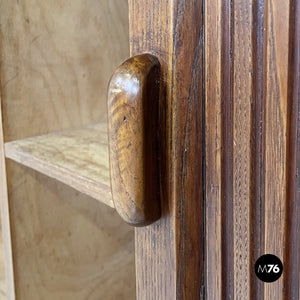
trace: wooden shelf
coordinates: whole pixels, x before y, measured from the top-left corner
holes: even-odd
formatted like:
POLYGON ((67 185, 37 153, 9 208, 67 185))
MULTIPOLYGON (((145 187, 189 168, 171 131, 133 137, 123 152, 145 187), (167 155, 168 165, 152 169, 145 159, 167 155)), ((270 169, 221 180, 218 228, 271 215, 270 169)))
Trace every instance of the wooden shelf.
POLYGON ((91 197, 112 207, 114 207, 112 200, 110 189, 109 173, 107 131, 107 123, 101 123, 95 125, 80 129, 69 130, 38 136, 28 138, 5 143, 5 156, 19 163, 58 180, 91 197))

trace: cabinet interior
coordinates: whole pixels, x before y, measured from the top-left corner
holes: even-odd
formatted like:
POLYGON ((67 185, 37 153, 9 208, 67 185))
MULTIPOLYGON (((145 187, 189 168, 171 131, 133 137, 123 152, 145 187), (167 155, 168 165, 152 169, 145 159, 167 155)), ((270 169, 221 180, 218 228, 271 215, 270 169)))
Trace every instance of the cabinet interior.
POLYGON ((117 66, 129 56, 128 13, 128 4, 126 0, 54 1, 31 0, 20 3, 16 0, 6 0, 1 3, 0 23, 1 37, 1 106, 4 152, 6 159, 7 200, 9 207, 12 255, 14 264, 5 267, 13 269, 16 296, 22 295, 22 299, 42 298, 47 299, 70 297, 81 299, 88 297, 92 299, 135 299, 134 242, 134 230, 122 222, 114 210, 110 190, 108 163, 107 123, 107 112, 106 97, 108 80, 117 66))

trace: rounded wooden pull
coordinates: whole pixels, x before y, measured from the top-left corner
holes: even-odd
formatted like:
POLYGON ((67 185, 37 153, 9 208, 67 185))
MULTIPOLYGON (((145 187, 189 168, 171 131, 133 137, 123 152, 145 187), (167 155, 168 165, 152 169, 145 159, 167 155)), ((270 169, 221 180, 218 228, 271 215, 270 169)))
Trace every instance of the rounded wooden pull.
POLYGON ((123 219, 128 223, 135 226, 144 226, 152 223, 160 218, 160 195, 159 172, 159 124, 158 126, 160 66, 157 58, 149 54, 142 54, 126 60, 115 72, 110 80, 108 92, 108 128, 110 163, 111 190, 115 208, 123 219))

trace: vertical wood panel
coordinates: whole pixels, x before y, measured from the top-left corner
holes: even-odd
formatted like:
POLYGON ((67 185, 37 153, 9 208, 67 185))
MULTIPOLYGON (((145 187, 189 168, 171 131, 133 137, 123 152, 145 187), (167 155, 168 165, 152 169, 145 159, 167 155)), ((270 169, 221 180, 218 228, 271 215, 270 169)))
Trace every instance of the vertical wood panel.
POLYGON ((299 7, 298 1, 244 1, 223 1, 221 6, 215 1, 205 1, 205 49, 206 141, 206 247, 207 297, 218 299, 226 298, 247 299, 298 299, 299 287, 299 249, 299 193, 298 167, 299 145, 299 7), (276 254, 283 262, 285 272, 279 280, 271 284, 265 284, 256 278, 254 271, 254 264, 257 258, 266 253, 276 254), (217 154, 221 151, 221 159, 217 154))
POLYGON ((222 13, 221 8, 221 1, 210 1, 205 3, 205 99, 205 132, 206 130, 205 142, 206 174, 205 172, 206 190, 206 285, 206 295, 207 299, 221 299, 224 285, 222 285, 222 238, 221 231, 222 227, 221 220, 221 133, 221 67, 221 36, 221 17, 222 13))
POLYGON ((264 177, 265 173, 264 164, 265 159, 263 150, 265 146, 263 133, 265 124, 265 117, 264 110, 265 104, 264 100, 265 90, 264 86, 265 80, 264 72, 265 68, 266 47, 264 47, 264 42, 266 19, 265 5, 264 0, 253 1, 252 19, 253 17, 252 46, 252 50, 253 68, 251 118, 251 125, 250 148, 251 153, 250 196, 250 242, 250 299, 260 299, 263 292, 264 283, 258 279, 253 271, 253 267, 258 257, 263 254, 264 242, 264 177))
POLYGON ((174 7, 174 18, 173 59, 172 64, 173 68, 171 97, 172 101, 172 113, 171 124, 172 136, 171 163, 173 183, 174 187, 170 189, 175 206, 176 253, 177 285, 177 299, 198 299, 203 296, 204 279, 203 275, 204 259, 204 240, 203 233, 204 229, 203 208, 203 179, 202 174, 203 152, 203 92, 202 88, 203 58, 203 43, 204 33, 202 24, 203 20, 202 1, 178 1, 174 7))
POLYGON ((206 35, 205 52, 206 76, 205 80, 206 108, 206 170, 207 244, 207 297, 244 298, 249 297, 249 286, 250 282, 249 269, 249 260, 250 218, 249 203, 250 161, 250 138, 251 116, 250 110, 252 91, 252 51, 251 47, 252 31, 252 23, 251 16, 252 2, 236 2, 224 1, 218 9, 212 2, 206 3, 206 35), (219 222, 221 230, 218 237, 214 232, 214 222, 219 222), (222 275, 216 276, 213 268, 217 265, 222 271, 222 275), (220 176, 217 184, 213 184, 212 178, 220 176), (218 194, 212 195, 213 188, 218 188, 218 194), (221 43, 218 43, 217 35, 221 36, 221 43), (213 12, 215 16, 215 25, 212 21, 213 12), (221 160, 217 160, 219 151, 221 155, 221 160), (220 69, 218 69, 218 56, 220 63, 220 69), (218 255, 218 260, 213 256, 218 255), (221 282, 221 288, 217 282, 221 282), (215 206, 215 210, 211 209, 215 206))
POLYGON ((131 53, 136 54, 144 52, 150 52, 158 56, 162 65, 162 99, 165 103, 165 126, 162 122, 162 129, 166 138, 165 151, 166 156, 161 158, 165 167, 162 171, 162 219, 157 223, 146 228, 136 228, 137 285, 139 299, 196 299, 203 298, 203 286, 204 282, 203 265, 203 251, 204 247, 203 238, 203 194, 202 161, 203 154, 202 125, 203 121, 202 114, 203 105, 202 100, 202 50, 203 46, 202 1, 130 1, 130 9, 131 53))
POLYGON ((221 30, 222 42, 220 51, 221 53, 221 148, 221 194, 222 232, 222 236, 221 240, 222 244, 222 260, 221 264, 222 268, 222 297, 232 298, 234 294, 234 278, 232 270, 234 269, 234 241, 233 228, 234 224, 233 219, 234 208, 233 195, 233 165, 232 161, 233 153, 233 144, 232 140, 233 132, 233 103, 232 99, 233 91, 232 85, 234 72, 233 71, 234 66, 232 57, 234 42, 232 35, 234 28, 234 15, 233 6, 231 1, 223 1, 221 15, 221 30))
MULTIPOLYGON (((176 299, 176 276, 175 234, 174 230, 175 224, 172 214, 173 205, 172 201, 168 198, 167 175, 162 185, 161 193, 162 197, 162 217, 158 222, 144 228, 135 228, 136 282, 138 299, 153 299, 160 297, 163 299, 176 299)), ((131 55, 140 54, 144 52, 149 52, 155 55, 159 58, 161 65, 162 82, 161 85, 161 97, 164 101, 163 105, 170 107, 170 78, 172 55, 172 41, 171 37, 172 23, 172 13, 170 5, 165 1, 135 1, 129 1, 130 50, 131 55)), ((161 159, 165 161, 166 167, 170 162, 170 157, 163 156, 161 159)), ((169 119, 170 113, 164 118, 169 119)), ((166 139, 170 136, 166 132, 166 139)), ((169 113, 166 108, 164 113, 169 113)), ((165 124, 160 125, 164 128, 165 124)))
MULTIPOLYGON (((6 168, 5 164, 4 143, 3 131, 2 122, 2 109, 1 111, 2 101, 0 94, 0 180, 0 195, 1 207, 0 205, 1 213, 1 232, 3 239, 4 254, 5 278, 7 290, 5 293, 8 299, 14 299, 15 297, 14 277, 13 264, 12 250, 11 243, 11 232, 9 211, 9 207, 7 187, 6 168)), ((1 80, 0 83, 1 86, 1 80)))
POLYGON ((234 27, 232 35, 234 45, 232 50, 233 68, 232 95, 233 107, 233 125, 232 146, 233 150, 232 154, 233 189, 233 220, 234 246, 233 266, 234 274, 234 298, 239 299, 249 299, 250 293, 250 278, 249 273, 250 267, 249 262, 250 234, 249 230, 250 226, 250 204, 249 200, 250 196, 250 137, 251 113, 252 91, 252 51, 251 44, 252 22, 252 0, 247 1, 234 1, 233 8, 234 27))
POLYGON ((288 81, 288 115, 287 154, 287 183, 286 214, 285 241, 285 251, 284 255, 285 267, 284 289, 283 296, 287 299, 299 299, 300 295, 300 250, 300 175, 299 171, 300 167, 300 1, 290 0, 289 45, 289 58, 288 81))
MULTIPOLYGON (((267 34, 265 42, 267 44, 266 71, 265 129, 265 231, 265 248, 264 252, 273 254, 277 256, 283 261, 284 253, 284 240, 286 205, 286 167, 287 154, 286 150, 287 142, 287 97, 288 67, 289 7, 289 1, 275 1, 271 0, 267 2, 268 7, 267 28, 266 27, 267 34)), ((271 284, 265 285, 265 299, 276 299, 281 295, 285 273, 283 273, 282 277, 277 281, 271 284)))

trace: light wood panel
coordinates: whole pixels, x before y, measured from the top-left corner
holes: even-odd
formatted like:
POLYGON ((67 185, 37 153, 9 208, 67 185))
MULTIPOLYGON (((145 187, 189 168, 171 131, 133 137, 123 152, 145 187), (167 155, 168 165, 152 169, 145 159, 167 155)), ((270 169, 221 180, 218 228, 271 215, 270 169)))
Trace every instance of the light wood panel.
MULTIPOLYGON (((4 251, 4 247, 2 238, 2 234, 0 236, 0 299, 2 300, 6 300, 8 299, 7 288, 5 272, 5 264, 4 251)), ((2 233, 2 229, 1 232, 2 233)))
POLYGON ((0 2, 1 44, 1 92, 4 103, 3 108, 3 119, 5 142, 64 129, 93 124, 106 119, 106 101, 108 80, 117 66, 129 56, 128 29, 128 8, 126 0, 117 1, 93 0, 86 2, 79 0, 70 0, 62 2, 57 0, 49 2, 39 0, 17 1, 4 0, 0 2))
MULTIPOLYGON (((71 128, 80 128, 87 125, 106 121, 106 91, 109 78, 114 69, 129 55, 128 36, 128 10, 127 1, 90 0, 85 2, 79 0, 62 2, 58 0, 51 1, 31 0, 25 1, 5 0, 0 2, 1 62, 1 87, 4 142, 9 142, 71 128)), ((8 192, 8 205, 10 210, 15 291, 17 299, 134 299, 135 295, 134 270, 133 231, 124 225, 111 209, 61 183, 10 160, 6 160, 6 169, 8 192)), ((8 284, 11 295, 13 295, 13 280, 10 276, 8 284)))
POLYGON ((114 208, 114 206, 111 195, 109 174, 108 157, 107 128, 107 123, 101 123, 94 125, 79 129, 68 130, 24 139, 6 143, 5 146, 5 156, 13 160, 44 174, 60 181, 74 188, 79 191, 88 195, 114 208))
POLYGON ((3 259, 3 263, 5 267, 5 276, 6 288, 5 295, 10 299, 14 299, 15 295, 14 290, 14 283, 13 260, 12 255, 11 234, 10 223, 9 208, 7 187, 6 172, 4 149, 2 119, 2 99, 0 94, 0 184, 1 190, 0 197, 1 207, 0 205, 1 213, 1 230, 2 244, 4 252, 3 259))
MULTIPOLYGON (((205 6, 205 43, 206 47, 205 58, 205 114, 206 130, 205 143, 206 187, 206 219, 209 225, 205 227, 206 239, 206 258, 207 262, 206 273, 207 282, 206 289, 206 294, 208 299, 221 299, 224 288, 222 278, 227 281, 222 275, 223 270, 221 262, 222 260, 222 229, 224 230, 222 223, 222 217, 221 184, 222 180, 221 163, 221 149, 222 143, 221 136, 221 115, 222 111, 221 100, 221 93, 222 89, 221 84, 221 47, 222 43, 221 26, 221 20, 220 16, 222 8, 222 1, 214 1, 205 6), (217 28, 220 30, 212 30, 212 28, 217 28)), ((223 29, 229 29, 228 26, 223 29)))
MULTIPOLYGON (((289 1, 280 1, 268 0, 265 5, 266 16, 265 57, 265 73, 266 79, 264 87, 265 89, 265 128, 264 132, 265 152, 265 192, 264 196, 265 204, 265 237, 264 252, 274 254, 280 258, 285 266, 284 255, 284 237, 286 223, 287 185, 286 176, 288 172, 286 163, 288 158, 286 153, 288 143, 287 126, 289 116, 287 115, 288 63, 289 52, 287 50, 289 47, 289 1)), ((272 299, 277 298, 280 294, 284 295, 283 288, 283 283, 285 279, 285 272, 282 277, 276 282, 271 285, 265 285, 264 290, 264 295, 265 299, 272 299)))
MULTIPOLYGON (((232 216, 232 229, 234 234, 232 237, 232 243, 233 252, 228 251, 228 257, 231 256, 231 263, 226 270, 234 273, 234 280, 232 283, 232 291, 235 298, 250 299, 250 275, 251 271, 250 250, 250 193, 249 184, 251 181, 251 113, 246 113, 251 111, 252 85, 251 79, 253 71, 251 41, 251 32, 253 25, 252 17, 245 23, 245 16, 251 16, 253 1, 240 1, 231 8, 232 26, 231 47, 227 49, 227 54, 231 49, 233 61, 231 68, 231 74, 228 72, 225 76, 230 74, 232 87, 228 92, 228 98, 222 100, 229 102, 232 98, 232 110, 226 108, 223 115, 226 120, 231 113, 232 123, 228 126, 231 126, 232 134, 230 141, 230 148, 223 151, 224 155, 228 156, 228 166, 230 158, 232 154, 232 162, 231 171, 226 169, 225 164, 223 171, 228 172, 229 180, 227 184, 232 184, 232 192, 226 194, 233 199, 228 198, 228 202, 232 200, 232 215, 227 214, 227 218, 232 216)), ((228 89, 224 81, 224 89, 228 89)), ((225 136, 223 136, 223 141, 225 140, 225 136)))
POLYGON ((16 292, 16 299, 113 299, 135 299, 134 246, 133 229, 125 224, 113 209, 100 203, 89 197, 82 194, 67 186, 37 172, 12 161, 8 161, 11 181, 8 186, 9 194, 9 199, 17 199, 10 202, 10 209, 16 292))

